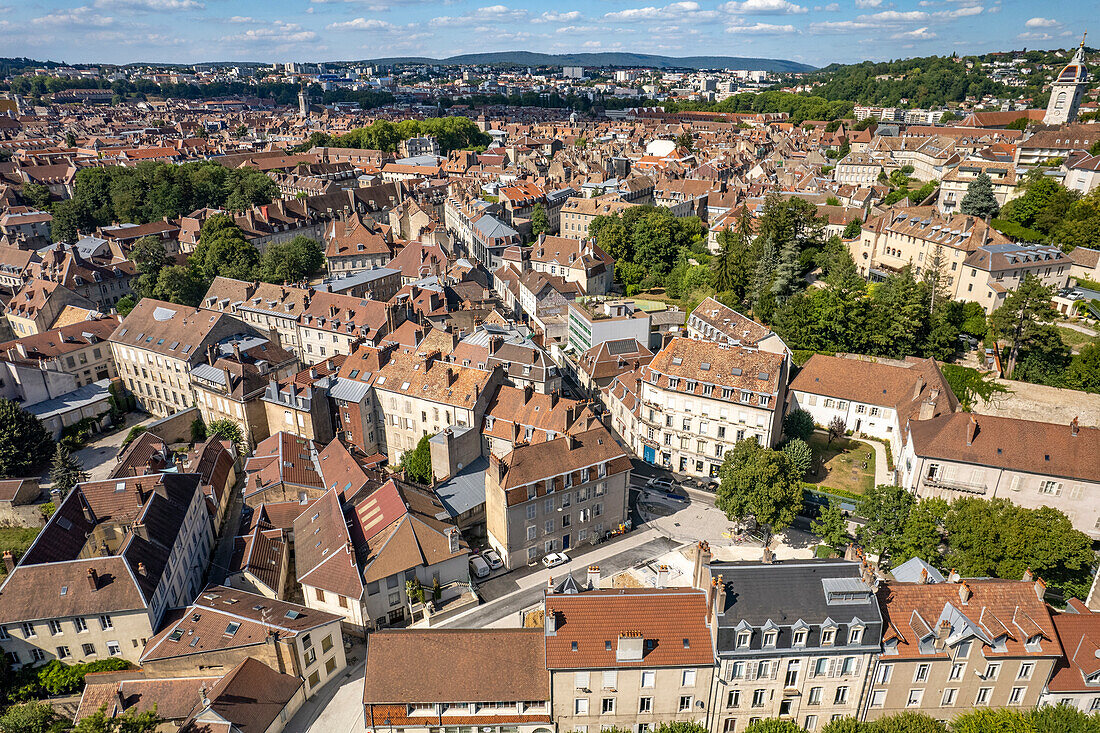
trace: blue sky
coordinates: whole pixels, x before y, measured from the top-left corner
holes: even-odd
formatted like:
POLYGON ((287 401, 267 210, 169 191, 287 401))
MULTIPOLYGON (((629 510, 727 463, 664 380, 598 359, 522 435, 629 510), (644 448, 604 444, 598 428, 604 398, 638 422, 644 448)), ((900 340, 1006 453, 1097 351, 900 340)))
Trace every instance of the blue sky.
POLYGON ((952 53, 973 53, 1014 48, 1059 48, 1077 44, 1090 14, 1096 26, 1095 0, 737 0, 725 1, 684 0, 665 3, 653 0, 562 0, 552 3, 523 0, 104 0, 59 3, 51 0, 0 0, 0 55, 82 62, 164 61, 181 63, 220 60, 292 61, 364 59, 393 55, 444 56, 467 52, 527 50, 555 53, 616 50, 679 56, 712 54, 780 58, 812 64, 952 53))

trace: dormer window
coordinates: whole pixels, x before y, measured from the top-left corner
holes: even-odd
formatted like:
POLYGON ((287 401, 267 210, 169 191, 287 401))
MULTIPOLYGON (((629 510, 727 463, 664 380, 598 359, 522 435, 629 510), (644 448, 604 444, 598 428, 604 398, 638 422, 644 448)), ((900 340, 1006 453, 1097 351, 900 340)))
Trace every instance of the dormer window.
POLYGON ((751 639, 751 631, 743 631, 737 633, 737 648, 746 648, 749 646, 751 639))
POLYGON ((763 642, 764 646, 771 647, 776 646, 778 636, 778 632, 773 630, 774 631, 765 631, 763 638, 763 642))
POLYGON ((1040 634, 1035 634, 1029 637, 1028 637, 1025 643, 1025 649, 1030 652, 1038 652, 1042 651, 1041 645, 1042 637, 1040 634))
POLYGON ((805 646, 807 641, 808 633, 806 629, 799 629, 794 632, 793 637, 793 646, 805 646))
POLYGON ((861 643, 863 631, 864 631, 863 627, 858 626, 850 628, 847 644, 851 645, 857 645, 861 643))
POLYGON ((822 645, 831 645, 835 643, 835 638, 836 630, 832 628, 828 629, 823 629, 821 641, 822 645))

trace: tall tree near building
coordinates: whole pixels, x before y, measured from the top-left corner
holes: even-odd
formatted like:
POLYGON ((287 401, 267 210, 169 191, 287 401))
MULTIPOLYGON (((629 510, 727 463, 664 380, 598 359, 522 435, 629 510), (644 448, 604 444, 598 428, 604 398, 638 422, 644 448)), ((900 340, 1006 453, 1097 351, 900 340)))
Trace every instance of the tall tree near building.
POLYGON ((795 241, 791 240, 786 243, 780 253, 771 287, 771 292, 775 297, 777 303, 781 304, 787 300, 796 290, 800 289, 801 273, 798 246, 795 241))
POLYGON ((134 262, 138 276, 131 287, 142 297, 153 297, 160 271, 168 264, 167 252, 161 240, 156 237, 149 236, 141 238, 135 243, 128 256, 134 262))
POLYGON ((0 398, 0 478, 21 478, 38 475, 38 471, 54 452, 54 441, 36 416, 25 410, 17 403, 11 400, 0 398))
POLYGON ((53 489, 59 490, 63 498, 78 484, 88 480, 89 476, 79 459, 72 455, 67 446, 62 443, 57 443, 51 464, 50 473, 53 489))
POLYGON ((433 476, 428 436, 423 436, 415 448, 404 453, 401 458, 398 469, 404 470, 408 479, 424 485, 430 484, 433 476))
POLYGON ((324 266, 325 260, 323 247, 318 241, 299 234, 288 242, 274 243, 268 246, 260 261, 259 268, 259 279, 271 283, 296 283, 310 278, 324 266))
POLYGON ((532 235, 536 237, 549 231, 550 225, 547 213, 542 203, 535 203, 532 213, 531 221, 532 223, 532 235))
POLYGON ((934 311, 937 303, 949 297, 948 289, 950 278, 947 272, 947 263, 941 245, 936 244, 930 253, 928 261, 923 269, 922 280, 929 289, 929 295, 930 299, 929 310, 934 311))
POLYGON ((731 519, 751 516, 774 532, 781 531, 792 523, 803 502, 802 477, 788 456, 781 452, 764 448, 754 440, 742 440, 728 453, 720 470, 720 485, 717 492, 716 505, 731 519))
POLYGON ((986 218, 991 218, 996 216, 1000 209, 993 192, 991 180, 987 174, 982 171, 968 184, 967 191, 960 204, 960 213, 986 218))
POLYGON ((201 227, 199 242, 189 261, 209 283, 218 275, 241 280, 253 280, 256 273, 260 258, 258 251, 247 241, 231 216, 218 214, 208 218, 201 227))
POLYGON ((1035 276, 1028 274, 1018 288, 1007 295, 1003 304, 990 315, 989 322, 997 338, 1007 340, 1010 350, 1006 373, 1011 377, 1022 353, 1041 337, 1041 324, 1053 321, 1057 315, 1051 303, 1052 289, 1044 286, 1035 276))
POLYGON ((749 255, 755 223, 748 207, 744 207, 734 227, 723 230, 718 236, 719 252, 712 262, 715 279, 715 287, 718 293, 732 293, 732 298, 738 302, 743 302, 746 298, 749 282, 749 255))

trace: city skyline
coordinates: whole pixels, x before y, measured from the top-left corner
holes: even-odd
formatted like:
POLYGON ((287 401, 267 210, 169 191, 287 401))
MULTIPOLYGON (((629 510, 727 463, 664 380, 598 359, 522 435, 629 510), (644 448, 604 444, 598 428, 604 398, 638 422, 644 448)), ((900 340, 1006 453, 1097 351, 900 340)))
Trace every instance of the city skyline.
POLYGON ((543 3, 472 0, 432 3, 419 0, 305 0, 262 3, 255 0, 91 0, 85 4, 48 2, 0 6, 0 36, 6 55, 78 63, 194 63, 232 60, 262 62, 363 60, 397 56, 444 57, 467 53, 522 50, 549 53, 571 53, 617 51, 675 56, 717 55, 783 59, 814 65, 930 55, 965 54, 1024 48, 1067 48, 1077 45, 1086 27, 1088 3, 1066 2, 1039 6, 998 0, 853 0, 823 3, 784 0, 648 3, 644 1, 602 0, 597 3, 563 2, 548 10, 543 3))

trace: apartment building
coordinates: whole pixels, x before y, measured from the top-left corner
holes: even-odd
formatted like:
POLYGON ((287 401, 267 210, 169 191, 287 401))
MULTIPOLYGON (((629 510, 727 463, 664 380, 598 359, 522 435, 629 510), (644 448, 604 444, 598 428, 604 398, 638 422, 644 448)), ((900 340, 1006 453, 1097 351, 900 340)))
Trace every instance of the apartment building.
POLYGON ((132 293, 131 282, 137 275, 136 264, 128 259, 109 260, 105 258, 84 258, 76 245, 59 244, 42 254, 39 261, 31 264, 29 271, 31 277, 57 283, 94 303, 97 308, 107 312, 123 297, 132 293))
POLYGON ((579 239, 589 236, 589 225, 596 216, 616 214, 637 205, 622 199, 616 194, 594 198, 574 197, 568 198, 561 207, 560 218, 560 236, 579 239))
POLYGON ((686 322, 686 330, 689 337, 727 345, 752 347, 763 351, 790 356, 790 350, 779 336, 766 326, 724 305, 712 297, 707 297, 692 311, 686 322))
POLYGON ((563 594, 547 592, 544 603, 545 658, 550 677, 553 720, 560 730, 595 733, 612 727, 618 730, 649 731, 664 723, 689 722, 707 726, 711 709, 715 656, 706 592, 692 588, 590 590, 563 594))
POLYGON ((384 419, 384 445, 379 448, 388 455, 391 463, 396 463, 404 452, 415 448, 421 437, 431 436, 450 426, 480 426, 489 401, 503 380, 503 369, 482 370, 441 361, 437 350, 423 355, 404 348, 394 348, 378 372, 373 386, 377 404, 384 419))
POLYGON ((1051 614, 1055 630, 1065 656, 1056 663, 1039 701, 1039 705, 1062 705, 1093 714, 1100 710, 1100 679, 1096 652, 1100 644, 1100 612, 1091 609, 1080 600, 1073 598, 1068 601, 1065 610, 1051 614))
POLYGON ((137 664, 146 642, 152 637, 167 609, 187 605, 199 592, 213 544, 211 525, 198 474, 160 473, 79 484, 66 496, 19 563, 0 586, 0 648, 14 666, 36 665, 56 659, 70 664, 117 656, 137 664))
POLYGON ((107 341, 120 323, 118 316, 98 316, 91 319, 77 322, 0 344, 0 354, 8 361, 23 361, 37 364, 40 369, 65 373, 75 377, 75 387, 80 387, 97 381, 114 378, 117 374, 111 349, 107 341))
POLYGON ((842 159, 837 161, 833 173, 833 178, 839 185, 859 185, 870 186, 876 184, 880 175, 884 172, 884 159, 880 154, 874 155, 865 151, 858 152, 854 150, 842 159))
POLYGON ((586 542, 592 542, 627 521, 627 502, 631 464, 628 455, 605 428, 598 424, 586 431, 567 435, 535 445, 518 445, 503 457, 490 455, 486 483, 486 521, 489 544, 499 552, 507 568, 520 567, 548 553, 566 550, 586 542))
POLYGON ((120 378, 124 381, 141 408, 157 416, 167 416, 193 405, 195 401, 192 383, 192 369, 206 358, 209 347, 254 335, 254 331, 237 319, 227 315, 143 297, 110 338, 110 345, 120 378))
POLYGON ((1053 669, 1063 653, 1048 607, 1044 602, 1045 583, 1026 577, 1021 581, 985 579, 962 580, 955 574, 945 582, 904 583, 885 581, 877 591, 883 618, 882 653, 871 671, 864 715, 869 720, 909 710, 944 720, 975 709, 1005 707, 1031 708, 1037 705, 1053 669))
POLYGON ((844 422, 847 431, 889 442, 892 455, 900 456, 906 428, 911 420, 924 420, 954 412, 958 406, 957 399, 934 360, 909 357, 904 360, 849 356, 832 356, 816 354, 809 359, 790 384, 790 410, 802 409, 809 412, 818 426, 827 427, 837 417, 844 422))
POLYGON ((983 246, 1011 243, 1007 237, 993 229, 983 219, 965 215, 942 215, 934 206, 895 209, 865 222, 859 238, 848 243, 852 256, 861 275, 872 280, 881 280, 909 265, 918 280, 927 267, 934 264, 934 255, 939 257, 945 281, 942 285, 949 293, 958 293, 966 256, 983 246))
POLYGON ((220 585, 206 587, 176 619, 166 625, 146 645, 140 659, 141 666, 152 676, 176 677, 195 674, 196 669, 214 672, 230 670, 245 659, 253 658, 272 668, 306 681, 306 698, 310 697, 328 681, 342 672, 347 665, 340 616, 319 611, 297 604, 273 599, 243 590, 220 585))
MULTIPOLYGON (((780 562, 711 562, 698 574, 701 584, 709 583, 710 600, 715 616, 711 627, 718 661, 711 730, 717 733, 738 733, 757 720, 776 717, 796 722, 812 733, 837 717, 857 716, 863 707, 866 673, 879 652, 883 623, 870 569, 858 563, 839 560, 793 560, 780 562)), ((700 560, 708 560, 709 549, 702 546, 700 560)))
POLYGON ((262 400, 269 380, 280 380, 292 375, 298 363, 296 357, 263 337, 251 336, 207 345, 206 361, 196 364, 191 370, 191 382, 197 406, 206 425, 218 420, 228 420, 238 425, 246 442, 253 446, 270 436, 268 415, 262 400))
POLYGON ((371 270, 376 267, 384 267, 393 257, 393 246, 377 225, 368 219, 366 220, 356 212, 346 219, 334 221, 327 227, 325 256, 329 273, 333 275, 342 275, 371 270))
POLYGON ((31 279, 25 283, 7 303, 4 308, 3 313, 16 338, 44 332, 52 328, 63 310, 69 306, 91 310, 95 310, 95 304, 86 298, 77 294, 60 284, 43 279, 31 279))
POLYGON ((574 237, 563 237, 542 234, 528 247, 510 247, 503 252, 502 262, 511 263, 518 273, 533 271, 553 276, 560 276, 565 282, 574 283, 579 286, 583 294, 593 296, 606 295, 614 281, 614 258, 604 252, 594 241, 586 236, 574 237))
POLYGON ((980 175, 984 173, 990 180, 994 197, 1000 207, 1023 194, 1023 190, 1016 188, 1020 182, 1016 175, 1014 165, 1006 162, 978 160, 966 160, 943 176, 940 183, 937 207, 942 214, 951 214, 959 209, 970 185, 980 175))
POLYGON ((1074 260, 1057 246, 1044 246, 1021 244, 993 244, 980 247, 968 254, 962 263, 962 275, 952 296, 957 300, 979 303, 988 315, 1003 304, 1008 294, 1018 288, 1025 278, 1030 276, 1039 280, 1044 287, 1051 287, 1057 292, 1068 285, 1074 260))
POLYGON ((328 396, 328 391, 347 356, 339 355, 300 370, 292 376, 277 382, 273 378, 269 381, 261 397, 266 414, 269 431, 273 433, 278 430, 285 431, 306 439, 327 443, 333 438, 336 429, 333 402, 328 396))
POLYGON ((369 627, 370 620, 364 612, 364 599, 365 587, 356 558, 355 550, 337 491, 328 489, 293 521, 296 578, 301 587, 305 605, 309 608, 340 616, 347 631, 361 636, 369 627))
POLYGON ((363 698, 365 730, 369 733, 431 733, 453 726, 473 728, 483 733, 554 733, 550 712, 550 687, 542 632, 538 629, 421 629, 379 631, 368 636, 363 698), (407 668, 411 660, 431 660, 416 666, 417 674, 393 674, 394 670, 407 668))
POLYGON ((568 302, 568 346, 578 355, 605 341, 632 338, 645 345, 650 343, 651 316, 630 300, 595 298, 578 298, 568 302))
POLYGON ((533 444, 541 443, 571 432, 583 432, 591 426, 595 416, 585 404, 571 399, 561 398, 558 392, 542 394, 529 387, 521 389, 502 384, 487 406, 481 428, 483 447, 482 453, 504 456, 520 443, 533 444))
MULTIPOLYGON (((729 346, 679 337, 671 339, 646 366, 640 367, 638 441, 632 448, 648 462, 668 467, 683 474, 715 478, 727 451, 742 439, 756 439, 761 445, 770 447, 780 439, 782 416, 786 397, 788 361, 783 355, 742 346, 729 346)), ((621 412, 614 403, 621 393, 608 391, 609 407, 613 413, 621 412)))
POLYGON ((979 496, 987 499, 1002 498, 1028 508, 1053 507, 1065 513, 1076 528, 1095 539, 1100 539, 1100 450, 1100 428, 1080 426, 1076 418, 1068 426, 1000 416, 953 413, 926 420, 910 422, 906 429, 904 445, 898 459, 901 485, 920 496, 952 499, 962 496, 979 496))

